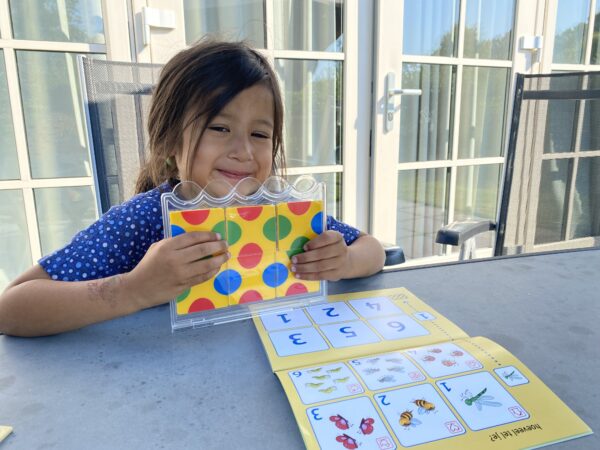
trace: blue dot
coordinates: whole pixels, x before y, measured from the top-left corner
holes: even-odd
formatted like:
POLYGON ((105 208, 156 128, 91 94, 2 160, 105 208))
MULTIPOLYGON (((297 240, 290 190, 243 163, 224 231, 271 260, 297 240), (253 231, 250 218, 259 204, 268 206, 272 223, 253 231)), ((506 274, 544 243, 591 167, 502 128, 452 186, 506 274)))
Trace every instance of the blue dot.
POLYGON ((176 225, 171 225, 171 233, 172 237, 174 237, 185 233, 185 231, 183 228, 176 225))
POLYGON ((223 295, 228 295, 235 292, 240 286, 242 282, 242 277, 237 271, 230 269, 224 271, 217 276, 214 281, 214 289, 219 293, 223 295))
POLYGON ((311 221, 311 227, 313 231, 317 234, 321 234, 323 231, 322 216, 322 212, 318 212, 318 213, 314 215, 311 221))
POLYGON ((286 266, 280 263, 273 263, 266 268, 263 273, 263 282, 267 285, 274 288, 281 285, 287 280, 288 276, 288 270, 286 266))

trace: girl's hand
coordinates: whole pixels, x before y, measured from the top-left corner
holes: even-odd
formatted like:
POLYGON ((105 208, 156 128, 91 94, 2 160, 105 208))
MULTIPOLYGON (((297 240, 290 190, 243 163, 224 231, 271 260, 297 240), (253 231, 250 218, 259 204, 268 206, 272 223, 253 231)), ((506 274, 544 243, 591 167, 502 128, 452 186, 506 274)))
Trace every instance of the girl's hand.
POLYGON ((298 254, 292 257, 292 270, 295 274, 297 278, 307 280, 322 280, 337 281, 343 278, 347 278, 351 270, 351 263, 350 252, 341 233, 333 230, 327 230, 310 241, 305 246, 305 253, 298 254))
POLYGON ((217 233, 207 232, 189 232, 172 238, 168 238, 152 244, 145 255, 139 263, 130 273, 126 274, 131 293, 138 301, 140 307, 145 308, 163 303, 181 294, 190 287, 208 280, 219 272, 222 264, 228 260, 230 255, 227 251, 227 244, 217 233))

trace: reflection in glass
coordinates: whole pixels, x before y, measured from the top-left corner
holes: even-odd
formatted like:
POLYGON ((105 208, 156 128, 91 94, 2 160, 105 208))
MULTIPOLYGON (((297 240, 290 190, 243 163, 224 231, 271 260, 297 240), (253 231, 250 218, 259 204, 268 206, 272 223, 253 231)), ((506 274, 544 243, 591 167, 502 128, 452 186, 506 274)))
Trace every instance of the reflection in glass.
POLYGON ((571 63, 575 64, 584 63, 585 41, 587 30, 589 11, 589 0, 558 0, 558 6, 556 20, 555 37, 553 55, 553 63, 571 63))
POLYGON ((536 227, 534 244, 542 244, 564 240, 567 210, 566 205, 568 192, 567 188, 571 171, 572 163, 572 159, 555 159, 542 161, 541 181, 539 188, 536 227))
POLYGON ((410 55, 455 56, 458 37, 459 0, 404 0, 403 53, 410 55))
MULTIPOLYGON (((326 214, 334 217, 339 220, 341 220, 342 214, 342 173, 322 173, 320 174, 311 174, 318 182, 325 182, 326 186, 326 214)), ((294 176, 288 176, 287 179, 291 184, 302 175, 296 175, 294 176)))
POLYGON ((592 236, 600 236, 600 157, 592 158, 579 158, 575 190, 572 208, 571 231, 570 239, 592 236))
POLYGON ((449 158, 451 148, 452 108, 454 101, 455 79, 455 66, 441 65, 403 64, 402 88, 422 88, 422 96, 401 96, 399 162, 406 162, 444 160, 449 158))
POLYGON ((224 40, 232 41, 247 40, 253 47, 265 48, 265 33, 263 0, 229 0, 225 2, 217 0, 183 0, 186 44, 191 44, 207 34, 213 34, 224 40))
POLYGON ((58 249, 71 241, 75 234, 88 226, 96 220, 96 199, 90 186, 47 188, 34 189, 34 193, 42 253, 46 255, 58 249))
POLYGON ((15 39, 47 41, 89 43, 100 44, 105 43, 101 0, 64 0, 60 1, 20 0, 9 0, 13 31, 13 35, 15 39))
MULTIPOLYGON (((581 130, 581 136, 579 145, 580 151, 589 151, 600 150, 600 100, 595 99, 593 100, 585 100, 581 101, 584 108, 581 130)), ((589 86, 588 89, 598 89, 598 86, 589 86)), ((598 78, 594 77, 593 79, 597 84, 598 78)))
POLYGON ((274 49, 283 50, 323 51, 338 52, 343 51, 343 1, 337 0, 278 0, 273 3, 273 9, 274 49))
MULTIPOLYGON (((454 220, 459 221, 470 219, 496 221, 498 194, 498 190, 501 173, 501 165, 497 164, 491 165, 467 166, 457 168, 457 173, 454 220)), ((494 231, 478 235, 476 239, 477 248, 492 247, 493 243, 494 231)), ((454 247, 458 251, 458 247, 454 247)))
MULTIPOLYGON (((580 100, 569 100, 553 99, 545 101, 547 105, 545 122, 546 121, 544 141, 544 153, 553 153, 572 152, 575 146, 576 122, 579 108, 580 100)), ((553 91, 562 90, 567 91, 581 89, 580 83, 582 78, 570 76, 558 76, 550 80, 550 84, 548 88, 553 91)))
POLYGON ((501 156, 503 148, 503 140, 505 124, 505 116, 509 69, 480 67, 464 67, 461 97, 458 158, 472 158, 501 156))
POLYGON ((91 172, 85 127, 85 119, 82 109, 76 55, 67 53, 49 52, 17 51, 17 60, 27 140, 32 176, 36 178, 91 176, 91 172))
POLYGON ((342 63, 337 61, 319 60, 289 60, 277 59, 274 65, 280 79, 285 102, 285 136, 287 167, 297 167, 336 164, 341 164, 342 137, 341 116, 342 63))
POLYGON ((20 176, 15 139, 13 125, 11 107, 7 83, 4 59, 4 52, 0 49, 0 163, 0 180, 20 179, 20 176))
POLYGON ((496 0, 491 2, 483 0, 468 0, 466 4, 466 24, 464 40, 464 56, 470 58, 511 60, 511 53, 512 32, 514 23, 514 0, 496 0))
POLYGON ((435 243, 435 237, 438 231, 444 224, 447 215, 448 169, 443 168, 435 169, 405 170, 398 172, 398 188, 397 219, 396 223, 397 231, 397 243, 404 251, 407 258, 411 259, 443 254, 443 246, 435 243))
POLYGON ((596 2, 595 9, 595 16, 594 29, 592 41, 592 47, 590 60, 590 64, 600 64, 600 2, 596 2))
POLYGON ((21 190, 0 190, 0 292, 2 292, 8 283, 31 266, 32 262, 23 197, 21 190))

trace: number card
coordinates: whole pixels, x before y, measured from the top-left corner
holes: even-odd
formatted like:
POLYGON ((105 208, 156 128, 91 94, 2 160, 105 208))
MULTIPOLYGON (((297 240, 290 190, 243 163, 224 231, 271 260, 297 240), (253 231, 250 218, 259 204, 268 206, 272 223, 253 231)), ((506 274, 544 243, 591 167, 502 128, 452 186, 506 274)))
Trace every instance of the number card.
POLYGON ((398 315, 383 318, 373 319, 369 319, 368 322, 382 335, 384 339, 389 340, 404 339, 412 337, 428 335, 429 331, 425 328, 406 315, 398 315))
POLYGON ((333 347, 338 348, 367 344, 380 341, 376 334, 362 321, 350 322, 321 326, 321 329, 333 347))
POLYGON ((357 320, 358 316, 351 310, 345 302, 334 302, 307 308, 308 312, 316 323, 320 325, 341 322, 346 321, 357 320))
POLYGON ((349 302, 356 311, 362 316, 366 318, 371 318, 399 314, 403 313, 402 309, 398 308, 388 297, 374 297, 372 298, 367 298, 351 300, 349 302))
POLYGON ((283 356, 314 352, 325 350, 330 348, 315 328, 301 328, 297 329, 271 332, 269 336, 278 355, 283 356))
POLYGON ((373 391, 417 382, 425 380, 425 375, 404 355, 400 352, 394 352, 392 353, 351 360, 350 363, 354 369, 365 383, 369 389, 373 391))
POLYGON ((311 326, 312 324, 302 309, 296 309, 277 313, 262 314, 260 318, 266 330, 270 331, 284 329, 290 329, 311 326))

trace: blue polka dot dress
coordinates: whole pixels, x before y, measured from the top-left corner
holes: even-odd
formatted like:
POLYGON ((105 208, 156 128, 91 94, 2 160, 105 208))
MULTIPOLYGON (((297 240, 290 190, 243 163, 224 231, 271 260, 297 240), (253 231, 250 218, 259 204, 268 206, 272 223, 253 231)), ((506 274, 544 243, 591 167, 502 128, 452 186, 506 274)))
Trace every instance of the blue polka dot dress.
MULTIPOLYGON (((97 221, 77 234, 68 245, 40 259, 39 263, 53 280, 77 281, 97 279, 131 271, 140 261, 151 245, 164 238, 161 201, 161 194, 170 190, 167 183, 147 192, 137 195, 120 205, 113 207, 97 221)), ((339 231, 343 236, 348 246, 359 237, 360 231, 329 216, 327 216, 327 229, 339 231)))

